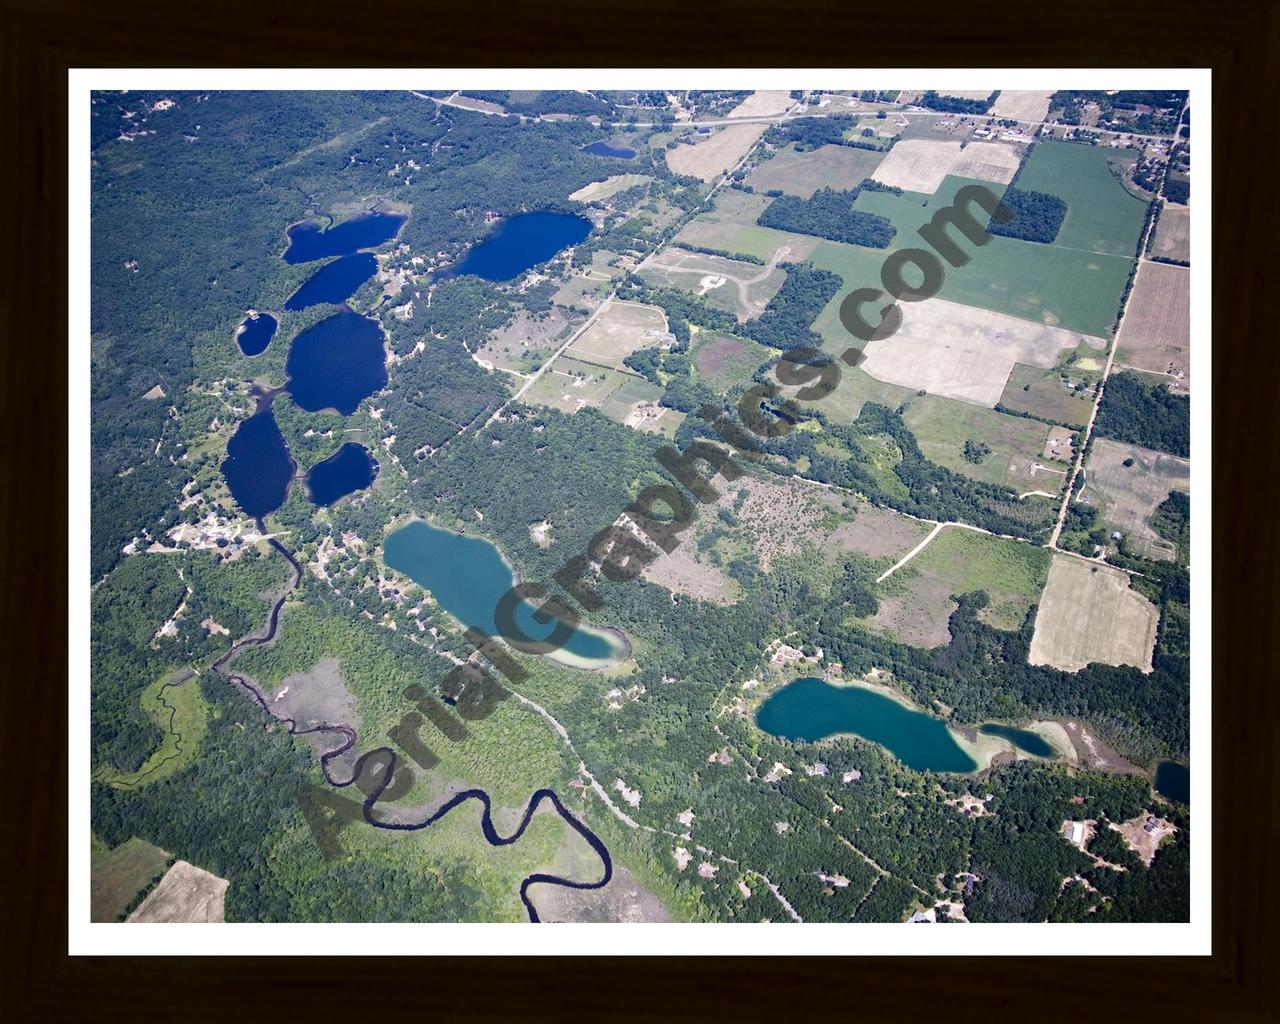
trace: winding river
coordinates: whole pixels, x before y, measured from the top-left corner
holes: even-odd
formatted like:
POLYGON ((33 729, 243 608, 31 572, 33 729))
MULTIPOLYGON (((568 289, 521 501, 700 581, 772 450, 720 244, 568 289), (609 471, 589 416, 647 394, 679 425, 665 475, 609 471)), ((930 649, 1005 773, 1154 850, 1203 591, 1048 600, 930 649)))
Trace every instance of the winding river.
MULTIPOLYGON (((372 827, 390 831, 419 831, 432 825, 469 800, 478 800, 484 809, 480 827, 488 844, 495 847, 511 845, 520 839, 543 801, 549 801, 560 818, 583 838, 602 861, 603 876, 595 882, 580 882, 552 874, 535 872, 522 880, 519 893, 530 923, 540 923, 540 916, 527 891, 540 882, 577 890, 603 889, 612 879, 612 861, 605 843, 569 810, 554 791, 546 787, 532 793, 518 827, 510 835, 502 836, 493 824, 491 799, 485 790, 477 788, 461 791, 422 821, 412 822, 390 821, 375 816, 376 805, 394 779, 399 755, 390 747, 380 747, 359 756, 348 779, 334 776, 329 763, 354 747, 358 735, 350 724, 325 722, 303 727, 293 718, 278 715, 260 688, 247 678, 223 669, 245 648, 268 643, 275 638, 283 605, 290 594, 301 584, 304 569, 286 547, 274 537, 268 543, 288 561, 294 573, 291 583, 272 605, 264 634, 241 638, 213 663, 212 669, 246 692, 273 720, 283 724, 292 736, 332 734, 341 738, 339 745, 320 755, 320 767, 327 784, 339 789, 349 787, 365 776, 366 766, 371 767, 373 784, 362 805, 364 821, 372 827)), ((268 529, 260 516, 256 521, 259 532, 266 534, 268 529)))

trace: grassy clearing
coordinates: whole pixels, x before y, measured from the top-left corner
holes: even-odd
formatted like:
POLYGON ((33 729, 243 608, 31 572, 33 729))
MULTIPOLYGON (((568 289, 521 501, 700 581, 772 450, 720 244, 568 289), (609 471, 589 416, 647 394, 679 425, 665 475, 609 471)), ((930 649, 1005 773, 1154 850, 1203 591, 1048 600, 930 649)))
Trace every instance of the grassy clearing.
POLYGON ((755 370, 770 358, 771 350, 751 340, 729 337, 708 332, 700 332, 692 351, 693 364, 697 372, 717 394, 727 393, 730 389, 749 383, 755 370))
POLYGON ((932 573, 949 583, 957 595, 983 590, 991 600, 979 617, 999 628, 1013 630, 1020 627, 1032 605, 1037 603, 1044 586, 1051 560, 1049 552, 1037 546, 990 536, 962 528, 950 527, 943 530, 911 563, 922 573, 932 573))
POLYGON ((786 260, 793 262, 803 261, 820 241, 812 236, 784 232, 758 226, 755 219, 772 200, 761 194, 752 194, 725 188, 717 196, 712 209, 691 221, 677 236, 676 243, 749 254, 768 261, 778 248, 786 247, 790 250, 786 260))
POLYGON ((114 922, 123 914, 139 893, 158 880, 164 874, 169 855, 163 850, 136 837, 132 837, 113 849, 106 848, 105 844, 97 843, 91 854, 91 922, 114 922))
POLYGON ((1176 547, 1156 533, 1149 521, 1156 508, 1175 490, 1190 492, 1190 461, 1130 444, 1098 438, 1091 449, 1087 465, 1086 485, 1082 493, 1096 503, 1107 526, 1124 532, 1129 545, 1143 557, 1171 561, 1176 555, 1176 547))

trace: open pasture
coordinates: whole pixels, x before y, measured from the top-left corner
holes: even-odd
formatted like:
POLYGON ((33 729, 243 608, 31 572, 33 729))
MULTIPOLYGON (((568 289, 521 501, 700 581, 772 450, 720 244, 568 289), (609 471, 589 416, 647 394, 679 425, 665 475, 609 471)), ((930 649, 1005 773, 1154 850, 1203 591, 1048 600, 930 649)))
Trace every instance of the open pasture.
POLYGON ((1131 588, 1127 575, 1116 568, 1063 554, 1055 554, 1040 602, 1028 658, 1031 665, 1050 665, 1073 673, 1092 663, 1133 666, 1150 673, 1159 612, 1147 599, 1131 588))
POLYGON ((140 892, 164 874, 168 855, 165 851, 136 837, 132 837, 113 849, 95 848, 91 854, 91 922, 114 922, 140 892))
POLYGON ((657 345, 668 338, 666 316, 660 307, 614 299, 575 341, 565 354, 572 359, 615 370, 621 367, 626 356, 641 349, 657 345))
POLYGON ((1015 362, 1048 368, 1055 365, 1060 354, 1090 340, 1079 333, 935 298, 902 305, 902 326, 889 338, 865 344, 863 370, 882 381, 991 408, 998 402, 1015 362))
POLYGON ((588 203, 606 199, 613 195, 638 185, 646 184, 651 180, 648 176, 639 174, 619 174, 586 185, 569 195, 568 199, 588 203))
POLYGON ((764 124, 743 124, 714 129, 707 135, 686 136, 689 141, 684 141, 666 152, 667 165, 674 174, 696 177, 705 182, 711 182, 736 165, 766 130, 764 124))
POLYGON ((718 193, 711 209, 690 221, 676 237, 675 243, 746 254, 769 261, 780 248, 788 249, 785 259, 791 262, 804 261, 821 241, 813 236, 781 231, 759 226, 756 221, 762 211, 772 200, 762 194, 753 194, 726 188, 718 193))
POLYGON ((1000 399, 1000 406, 1019 412, 1024 412, 1069 426, 1082 427, 1088 418, 1094 396, 1093 385, 1102 374, 1092 369, 1082 371, 1061 363, 1052 369, 1020 364, 1015 365, 1000 399), (1076 385, 1082 382, 1086 384, 1085 388, 1077 389, 1076 385), (1068 375, 1066 382, 1062 376, 1064 370, 1068 375))
POLYGON ((1191 214, 1190 207, 1164 202, 1152 241, 1151 255, 1190 262, 1190 224, 1191 214))
POLYGON ((861 621, 871 631, 926 649, 949 642, 949 619, 956 606, 956 596, 981 590, 986 592, 990 603, 978 613, 982 620, 1000 629, 1017 630, 1041 593, 1049 566, 1050 554, 1042 548, 952 525, 940 529, 918 553, 877 586, 880 608, 875 615, 861 621))
POLYGON ((1171 388, 1183 394, 1190 391, 1190 269, 1146 261, 1140 264, 1136 280, 1120 329, 1117 346, 1117 360, 1126 365, 1171 377, 1171 388))
POLYGON ((883 154, 867 150, 837 145, 826 145, 804 152, 798 151, 793 143, 780 148, 769 160, 757 166, 747 182, 760 193, 775 190, 804 198, 810 198, 815 191, 824 188, 850 190, 872 175, 883 159, 883 154))
POLYGON ((749 382, 754 371, 770 358, 770 350, 752 340, 729 337, 700 331, 692 351, 694 366, 697 372, 717 394, 726 393, 732 388, 749 382))
POLYGON ((1149 523, 1149 518, 1174 489, 1190 493, 1190 461, 1185 459, 1133 445, 1099 437, 1093 443, 1086 466, 1086 483, 1082 493, 1097 504, 1107 525, 1124 533, 1130 547, 1143 557, 1172 561, 1176 553, 1172 544, 1157 534, 1149 523))
POLYGON ((944 467, 981 481, 1012 487, 1021 494, 1036 490, 1057 493, 1063 486, 1065 466, 1044 458, 1045 446, 1051 428, 1037 421, 1008 415, 974 405, 934 395, 909 397, 903 416, 926 457, 944 467), (982 462, 975 464, 964 458, 964 444, 970 440, 987 445, 992 451, 982 462))

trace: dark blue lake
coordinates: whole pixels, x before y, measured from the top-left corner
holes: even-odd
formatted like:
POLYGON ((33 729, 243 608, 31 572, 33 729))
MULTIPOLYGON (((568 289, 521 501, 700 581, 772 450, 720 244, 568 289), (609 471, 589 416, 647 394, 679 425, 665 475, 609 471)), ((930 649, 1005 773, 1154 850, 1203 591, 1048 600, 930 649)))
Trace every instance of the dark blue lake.
POLYGON ((582 152, 586 154, 627 160, 634 159, 637 151, 629 148, 611 146, 603 142, 596 142, 582 148, 582 152))
POLYGON ((288 311, 297 311, 321 303, 340 304, 352 296, 361 285, 373 276, 377 268, 377 261, 372 253, 361 252, 342 257, 323 267, 304 283, 286 302, 284 308, 288 311))
POLYGON ((757 725, 766 732, 779 737, 812 742, 841 734, 853 734, 882 745, 906 765, 917 770, 952 772, 972 772, 977 764, 958 744, 943 720, 910 708, 879 692, 860 686, 834 686, 818 678, 800 678, 772 694, 757 711, 757 725))
POLYGON ((996 723, 988 723, 980 726, 978 731, 985 734, 1000 736, 1008 740, 1021 749, 1034 756, 1047 758, 1056 756, 1057 752, 1044 738, 1034 732, 996 723))
POLYGON ((463 260, 440 275, 443 279, 471 273, 489 281, 506 281, 549 259, 564 249, 583 241, 590 232, 592 225, 588 219, 574 215, 548 212, 536 212, 514 216, 500 223, 485 240, 472 247, 463 260))
MULTIPOLYGON (((386 537, 384 544, 384 558, 387 565, 409 577, 432 594, 443 608, 466 626, 479 629, 491 636, 501 635, 495 622, 495 613, 499 600, 513 585, 513 572, 495 546, 484 539, 462 535, 417 521, 405 526, 386 537)), ((562 649, 569 654, 595 662, 615 661, 622 655, 624 645, 610 635, 579 625, 562 649)), ((548 637, 557 624, 554 620, 545 625, 534 621, 535 606, 523 602, 515 611, 515 623, 529 637, 538 640, 548 637)))
POLYGON ((296 264, 334 256, 348 255, 362 249, 375 247, 393 238, 407 219, 405 215, 388 213, 368 213, 326 229, 314 222, 308 222, 291 227, 287 232, 289 245, 283 257, 286 263, 296 264))
POLYGON ((1190 770, 1188 766, 1169 761, 1163 761, 1157 767, 1154 786, 1157 792, 1168 799, 1189 806, 1190 800, 1190 770))
POLYGON ((310 413, 331 407, 344 415, 352 414, 363 399, 385 387, 387 381, 383 332, 378 323, 361 315, 345 310, 306 329, 294 339, 286 362, 287 388, 300 408, 310 413))
POLYGON ((270 314, 260 313, 255 317, 249 316, 243 321, 236 334, 237 342, 244 356, 255 356, 261 354, 268 346, 277 328, 277 321, 270 314))
POLYGON ((242 422, 228 444, 228 457, 221 466, 221 470, 236 501, 247 515, 259 517, 274 511, 283 504, 295 468, 273 414, 268 407, 242 422))
POLYGON ((314 466, 308 473, 307 482, 312 502, 318 505, 330 505, 346 495, 368 487, 373 481, 379 466, 364 446, 356 443, 346 443, 336 454, 314 466))

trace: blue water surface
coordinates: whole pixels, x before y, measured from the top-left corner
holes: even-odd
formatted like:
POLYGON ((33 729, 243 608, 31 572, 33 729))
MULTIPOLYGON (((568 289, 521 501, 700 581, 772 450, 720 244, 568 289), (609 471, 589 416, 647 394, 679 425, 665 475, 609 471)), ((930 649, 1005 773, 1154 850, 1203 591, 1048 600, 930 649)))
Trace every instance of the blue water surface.
POLYGON ((363 445, 347 442, 336 454, 312 467, 307 476, 307 483, 312 502, 317 505, 330 505, 346 495, 368 487, 373 481, 378 469, 378 464, 363 445))
POLYGON ((482 241, 473 246, 462 261, 442 274, 442 278, 471 274, 496 282, 510 280, 554 256, 561 251, 584 240, 591 230, 592 222, 580 216, 542 211, 518 215, 503 221, 482 241))
POLYGON ((274 511, 283 504, 295 468, 271 409, 264 409, 242 422, 228 444, 228 457, 220 467, 235 501, 248 516, 259 517, 274 511))
POLYGON ((342 257, 324 266, 309 278, 286 302, 284 308, 288 311, 298 311, 320 303, 338 304, 347 301, 377 270, 377 261, 372 253, 360 252, 342 257))
POLYGON ((348 310, 344 310, 302 331, 294 340, 286 362, 287 388, 300 408, 310 413, 331 407, 344 415, 352 414, 363 399, 385 387, 387 380, 385 361, 384 335, 377 322, 348 310))
POLYGON ((237 342, 244 356, 255 356, 261 354, 268 346, 277 328, 277 321, 270 314, 260 313, 256 317, 247 316, 236 336, 237 342))
POLYGON ((289 245, 283 257, 286 263, 295 264, 336 256, 348 255, 363 249, 375 247, 395 237, 407 219, 405 215, 390 213, 367 213, 326 229, 314 222, 307 222, 291 227, 287 233, 289 245))

